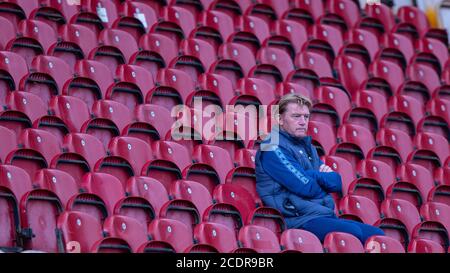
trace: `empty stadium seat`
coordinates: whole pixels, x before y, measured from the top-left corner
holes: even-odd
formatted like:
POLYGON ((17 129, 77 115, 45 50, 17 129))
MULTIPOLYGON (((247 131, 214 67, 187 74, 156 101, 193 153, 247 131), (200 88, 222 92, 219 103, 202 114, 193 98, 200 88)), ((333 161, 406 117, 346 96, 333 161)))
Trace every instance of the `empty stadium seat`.
POLYGON ((408 253, 445 253, 445 249, 439 244, 431 240, 426 239, 422 238, 417 238, 419 239, 414 239, 409 243, 408 248, 408 253))
POLYGON ((339 232, 330 232, 325 237, 323 245, 325 252, 330 253, 364 253, 364 248, 358 238, 353 235, 347 233, 339 232))
MULTIPOLYGON (((121 252, 124 246, 122 241, 114 243, 110 239, 103 237, 101 223, 91 216, 85 213, 76 211, 65 211, 59 216, 57 224, 61 237, 58 242, 60 246, 59 252, 68 252, 77 251, 82 253, 99 252, 99 251, 106 252, 121 252), (74 241, 79 243, 77 244, 70 243, 74 241)), ((130 246, 124 245, 128 248, 130 246)))
POLYGON ((97 138, 93 136, 88 134, 78 133, 70 133, 65 136, 64 141, 64 145, 68 152, 77 153, 86 159, 89 164, 90 168, 93 169, 97 161, 105 156, 106 156, 106 151, 101 142, 97 138))
POLYGON ((399 241, 393 238, 387 236, 383 236, 375 235, 376 236, 372 236, 367 239, 364 247, 366 252, 369 253, 405 253, 405 249, 404 248, 399 241))
POLYGON ((326 58, 315 52, 311 52, 305 51, 296 55, 295 60, 295 65, 300 68, 303 68, 310 69, 315 72, 316 72, 319 77, 332 77, 332 69, 326 58))
POLYGON ((169 196, 167 191, 165 187, 157 180, 149 177, 141 176, 134 176, 129 178, 126 184, 125 191, 128 196, 135 196, 145 198, 152 206, 155 213, 155 217, 158 218, 162 206, 169 200, 169 196))
POLYGON ((297 229, 286 229, 282 234, 280 240, 280 245, 284 251, 289 250, 294 250, 299 251, 303 253, 322 253, 323 251, 322 245, 319 239, 312 233, 305 230, 297 229))
POLYGON ((164 241, 170 243, 176 251, 177 253, 181 253, 185 251, 189 246, 193 244, 193 235, 191 230, 187 227, 185 223, 172 219, 156 219, 149 224, 148 229, 149 234, 153 240, 157 240, 164 241))
POLYGON ((68 201, 73 196, 79 192, 79 185, 75 179, 71 175, 66 172, 60 170, 54 169, 42 169, 37 171, 34 177, 34 184, 42 189, 46 189, 55 193, 59 198, 61 202, 63 208, 65 208, 68 201))
POLYGON ((47 106, 42 100, 39 96, 32 93, 19 91, 15 91, 8 94, 5 99, 5 104, 8 109, 25 113, 30 119, 33 123, 38 118, 47 114, 47 106))
POLYGON ((48 252, 58 252, 58 244, 55 232, 57 225, 58 216, 62 213, 64 209, 58 197, 53 192, 42 189, 37 190, 30 191, 23 196, 20 204, 21 218, 21 222, 24 238, 24 242, 23 242, 25 249, 30 249, 48 252))
POLYGON ((380 213, 378 208, 376 204, 369 199, 363 196, 351 195, 345 195, 340 201, 339 206, 339 217, 348 219, 353 220, 360 221, 366 224, 372 225, 380 219, 380 213))
MULTIPOLYGON (((18 90, 21 79, 28 73, 28 69, 26 61, 22 56, 16 53, 9 51, 0 51, 0 60, 1 58, 0 66, 0 70, 2 75, 3 75, 1 83, 4 88, 9 91, 18 90)), ((3 103, 6 96, 6 92, 2 91, 1 93, 2 99, 3 103)))
POLYGON ((420 149, 427 149, 433 151, 438 155, 441 162, 444 162, 449 155, 450 153, 449 147, 447 139, 442 136, 431 133, 419 133, 415 136, 414 141, 415 145, 420 149))
POLYGON ((376 136, 377 142, 381 145, 392 147, 399 152, 400 156, 401 156, 402 160, 406 162, 408 156, 413 150, 413 143, 410 138, 405 132, 395 129, 385 128, 381 128, 378 132, 376 136))
POLYGON ((395 173, 395 169, 392 169, 391 166, 384 162, 379 160, 366 158, 368 159, 360 161, 357 166, 357 174, 362 177, 372 178, 378 181, 382 186, 384 191, 386 192, 389 186, 394 183, 396 178, 395 173))
POLYGON ((172 185, 169 192, 170 196, 176 199, 183 199, 191 201, 196 207, 201 217, 203 216, 204 212, 209 206, 213 204, 211 195, 205 187, 199 183, 194 181, 184 180, 176 180, 172 185))
POLYGON ((146 162, 152 159, 152 151, 149 145, 143 141, 139 139, 132 137, 114 137, 109 143, 108 149, 111 154, 115 156, 120 156, 126 159, 132 166, 135 174, 141 173, 142 168, 146 162))
POLYGON ((210 222, 219 223, 224 225, 228 227, 232 230, 234 230, 236 241, 238 238, 239 230, 244 224, 242 217, 238 209, 233 205, 225 203, 220 203, 220 202, 212 205, 207 208, 203 214, 202 222, 210 222))
POLYGON ((147 230, 147 226, 134 219, 130 217, 119 215, 112 215, 107 218, 103 224, 103 232, 109 237, 114 237, 123 239, 128 242, 133 251, 133 252, 137 252, 139 247, 148 241, 147 230))
POLYGON ((264 227, 253 225, 246 225, 240 229, 239 234, 239 242, 245 247, 253 248, 259 253, 276 253, 281 251, 278 239, 274 233, 270 230, 264 227))
POLYGON ((194 234, 194 239, 199 243, 203 243, 210 244, 222 253, 229 253, 238 248, 238 244, 234 238, 234 231, 225 226, 221 224, 215 223, 204 222, 199 224, 195 227, 194 234))
POLYGON ((242 218, 244 222, 248 222, 248 218, 256 207, 256 200, 254 200, 251 194, 245 189, 238 185, 233 185, 228 183, 226 184, 216 186, 214 190, 213 195, 214 200, 222 203, 226 203, 234 205, 239 211, 242 218))
POLYGON ((337 70, 339 78, 341 82, 350 93, 352 96, 356 93, 360 86, 363 81, 367 79, 367 70, 364 64, 359 60, 353 57, 345 56, 337 56, 334 62, 334 68, 337 70))
POLYGON ((436 202, 425 202, 420 208, 420 214, 426 222, 427 221, 433 221, 441 223, 447 230, 447 233, 450 228, 450 211, 448 207, 444 204, 436 202))
POLYGON ((337 136, 340 141, 357 144, 362 150, 366 157, 369 151, 369 150, 376 146, 374 137, 369 130, 361 126, 350 124, 343 124, 338 128, 337 136))
POLYGON ((8 154, 13 150, 17 149, 17 140, 14 131, 2 126, 0 126, 0 136, 2 140, 2 144, 0 147, 0 156, 1 162, 5 161, 8 154))

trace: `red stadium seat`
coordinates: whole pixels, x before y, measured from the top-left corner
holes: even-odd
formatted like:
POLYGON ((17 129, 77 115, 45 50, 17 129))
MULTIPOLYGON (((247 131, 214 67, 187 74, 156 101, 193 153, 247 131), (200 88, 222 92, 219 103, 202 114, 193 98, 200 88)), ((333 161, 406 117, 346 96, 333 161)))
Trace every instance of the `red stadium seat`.
POLYGON ((100 62, 92 60, 81 60, 76 63, 75 68, 75 72, 79 77, 88 78, 94 80, 100 89, 101 91, 101 97, 99 98, 104 98, 106 94, 107 90, 114 82, 113 76, 113 72, 104 64, 100 62))
POLYGON ((234 238, 234 231, 225 226, 221 224, 215 223, 203 222, 196 226, 194 232, 194 238, 197 242, 202 243, 210 244, 222 253, 228 253, 238 248, 238 244, 234 238))
POLYGON ((183 7, 171 6, 167 6, 162 9, 160 13, 161 17, 165 19, 166 21, 175 23, 180 26, 182 30, 186 37, 196 26, 196 16, 193 14, 188 10, 183 7))
POLYGON ((213 204, 212 201, 212 197, 208 190, 204 186, 199 183, 194 181, 184 180, 176 180, 172 185, 169 193, 173 198, 178 199, 183 199, 191 201, 196 207, 200 215, 203 216, 204 212, 209 206, 213 204))
POLYGON ((357 28, 354 29, 346 33, 346 37, 349 43, 353 43, 361 45, 366 48, 370 55, 370 59, 373 60, 375 59, 375 56, 379 49, 378 37, 369 31, 363 29, 357 28))
POLYGON ((410 138, 405 132, 395 129, 385 128, 381 128, 378 132, 376 136, 377 142, 381 145, 391 147, 398 151, 402 159, 402 161, 406 162, 408 156, 413 150, 413 143, 410 138))
POLYGON ((348 90, 352 97, 356 94, 359 89, 364 81, 368 78, 366 66, 361 61, 353 57, 345 56, 337 56, 334 62, 334 67, 337 71, 339 79, 347 90, 348 90))
POLYGON ((66 211, 59 216, 57 224, 61 237, 58 242, 60 246, 59 252, 72 252, 74 247, 81 253, 98 252, 100 251, 105 252, 122 252, 124 246, 128 246, 121 240, 115 243, 115 240, 110 240, 114 238, 103 238, 101 223, 93 217, 85 213, 76 211, 66 211), (73 241, 80 243, 76 245, 71 243, 73 241))
POLYGON ((354 28, 360 16, 360 11, 359 6, 354 1, 346 0, 330 0, 325 3, 324 7, 329 13, 334 15, 343 19, 345 23, 347 29, 354 28))
POLYGON ((416 238, 418 239, 414 239, 409 243, 408 248, 408 253, 445 253, 445 249, 439 244, 431 240, 426 239, 422 238, 416 238))
POLYGON ((399 241, 393 238, 387 236, 383 236, 375 235, 376 236, 372 236, 367 239, 364 247, 366 252, 369 253, 405 253, 405 249, 404 248, 399 241))
POLYGON ((193 155, 193 159, 197 162, 202 163, 209 165, 214 168, 217 172, 220 178, 221 183, 225 183, 227 174, 233 167, 233 161, 231 157, 227 151, 219 147, 208 145, 203 145, 197 145, 194 149, 193 155))
POLYGON ((450 114, 449 110, 450 108, 450 104, 447 100, 439 98, 433 98, 427 103, 426 108, 427 112, 434 116, 439 116, 443 118, 444 118, 448 125, 449 123, 450 125, 450 114))
POLYGON ((428 89, 428 90, 432 91, 439 87, 440 85, 440 79, 438 74, 434 69, 429 66, 422 63, 412 62, 411 60, 411 64, 408 67, 406 71, 405 76, 414 81, 422 82, 428 89))
POLYGON ((375 159, 366 158, 366 159, 360 161, 357 165, 356 170, 357 174, 361 177, 365 177, 375 179, 380 183, 385 193, 391 184, 392 185, 396 180, 395 171, 391 166, 384 162, 379 160, 375 159))
POLYGON ((148 241, 147 231, 147 227, 141 223, 134 219, 130 217, 119 215, 112 215, 107 218, 103 224, 103 232, 109 237, 121 238, 128 242, 134 252, 137 252, 138 248, 142 245, 148 241))
POLYGON ((166 36, 161 34, 155 33, 147 33, 140 38, 139 45, 143 50, 147 50, 149 51, 158 53, 164 60, 164 66, 169 64, 178 54, 178 45, 172 40, 166 36))
POLYGON ((219 31, 224 40, 228 40, 226 39, 233 33, 234 27, 233 19, 225 13, 221 11, 214 10, 210 10, 208 11, 203 11, 198 17, 198 21, 204 26, 212 27, 213 28, 219 31))
POLYGON ((341 232, 331 232, 326 235, 323 245, 325 252, 330 253, 364 253, 364 248, 358 238, 350 234, 341 232))
MULTIPOLYGON (((20 55, 16 53, 9 51, 0 51, 0 69, 2 76, 2 81, 0 81, 2 87, 5 90, 11 91, 19 89, 19 85, 22 78, 28 73, 28 69, 27 64, 24 58, 20 55)), ((2 99, 3 103, 7 93, 2 91, 1 93, 2 99)))
POLYGON ((246 225, 240 229, 239 234, 239 240, 243 246, 255 249, 258 253, 276 253, 281 251, 278 239, 274 233, 268 229, 264 227, 253 225, 246 225))
POLYGON ((438 155, 441 162, 444 162, 449 155, 450 155, 450 151, 448 143, 448 141, 445 137, 432 133, 427 133, 423 132, 425 133, 419 133, 416 135, 414 139, 414 143, 418 149, 424 149, 430 150, 434 152, 438 155))
POLYGON ((15 134, 14 131, 2 126, 0 126, 0 137, 2 140, 2 144, 0 147, 0 158, 1 162, 5 161, 8 154, 12 151, 18 148, 17 143, 17 139, 15 134))
POLYGON ((5 104, 8 109, 25 113, 30 119, 33 123, 38 118, 47 114, 47 106, 42 100, 39 96, 32 93, 19 91, 15 91, 8 94, 5 100, 5 104))
POLYGON ((180 170, 182 170, 189 165, 192 164, 192 160, 191 156, 186 148, 179 144, 175 142, 169 141, 155 141, 152 146, 153 153, 156 158, 166 160, 173 162, 178 166, 180 170))
POLYGON ((19 23, 18 27, 18 31, 25 37, 34 39, 39 42, 42 46, 44 50, 44 55, 50 46, 51 45, 56 42, 57 38, 56 31, 48 24, 41 21, 33 20, 24 20, 19 23))
POLYGON ((319 121, 310 121, 309 125, 308 126, 308 134, 312 136, 313 141, 318 143, 323 150, 324 155, 325 154, 329 154, 329 153, 331 149, 336 143, 336 138, 334 130, 331 127, 324 123, 319 121))
POLYGON ((245 75, 247 75, 252 67, 256 64, 255 57, 249 48, 243 45, 236 43, 224 43, 219 47, 218 52, 218 57, 224 59, 228 59, 236 61, 241 67, 245 75))
POLYGON ((61 148, 57 138, 52 134, 46 131, 41 130, 37 129, 27 129, 21 132, 23 133, 19 137, 19 143, 22 147, 36 150, 37 151, 42 154, 47 162, 51 162, 54 157, 61 152, 61 148))
POLYGON ((397 16, 398 16, 401 22, 405 22, 411 24, 416 28, 419 33, 421 37, 427 32, 430 26, 427 17, 423 11, 416 7, 410 6, 405 6, 400 8, 397 12, 397 16))
POLYGON ((269 64, 275 66, 281 72, 283 79, 286 79, 288 74, 294 69, 294 64, 292 60, 289 55, 285 52, 277 48, 267 47, 262 47, 257 51, 256 59, 259 63, 264 64, 269 64))
POLYGON ((208 71, 211 64, 217 60, 216 52, 213 46, 207 42, 200 39, 193 38, 189 39, 183 40, 180 46, 183 55, 196 57, 200 60, 205 70, 208 71))
POLYGON ((259 207, 250 213, 247 219, 247 225, 254 225, 261 226, 267 228, 273 232, 277 236, 278 240, 281 236, 281 235, 286 229, 286 225, 285 221, 281 212, 276 209, 269 207, 259 207))
POLYGON ((136 252, 141 253, 176 253, 175 249, 167 242, 155 240, 151 240, 153 241, 148 241, 139 247, 138 251, 136 252))
POLYGON ((173 199, 164 204, 160 211, 160 218, 164 218, 177 220, 185 224, 188 229, 189 233, 192 235, 194 229, 197 224, 201 222, 201 218, 198 211, 193 203, 187 200, 179 199, 173 199))
POLYGON ((237 88, 241 94, 247 95, 251 95, 256 97, 260 100, 263 105, 268 105, 275 100, 275 97, 272 86, 264 80, 255 78, 248 78, 246 77, 239 80, 237 84, 237 88))
POLYGON ((449 229, 450 231, 450 211, 447 205, 441 203, 435 202, 428 202, 424 204, 423 204, 420 209, 420 214, 426 222, 427 221, 432 221, 441 223, 447 230, 447 233, 449 229))
POLYGON ((15 27, 12 22, 7 19, 3 17, 0 17, 0 23, 1 23, 3 27, 2 34, 3 34, 1 38, 0 39, 0 50, 3 50, 5 47, 6 49, 7 44, 11 39, 15 38, 15 27))
POLYGON ((145 164, 147 162, 152 159, 152 151, 149 145, 143 141, 139 139, 132 137, 116 137, 111 140, 109 144, 108 149, 111 155, 118 156, 125 158, 132 166, 135 174, 141 173, 142 168, 145 164))
POLYGON ((121 182, 116 178, 109 174, 103 173, 87 173, 83 178, 81 184, 81 188, 87 192, 95 194, 101 198, 105 203, 109 215, 112 215, 114 210, 115 205, 120 199, 125 197, 125 193, 121 182))
POLYGON ((256 207, 256 200, 254 200, 251 194, 241 186, 229 184, 225 184, 219 185, 214 189, 213 195, 213 199, 221 203, 225 203, 230 204, 236 207, 239 211, 242 218, 244 222, 248 222, 248 218, 256 207))
POLYGON ((431 202, 431 201, 441 203, 448 205, 450 205, 450 198, 448 197, 450 192, 450 186, 446 185, 437 185, 431 189, 428 195, 428 199, 427 200, 431 202))
POLYGON ((141 176, 135 176, 128 179, 125 190, 127 195, 131 196, 135 196, 145 198, 152 206, 155 213, 155 217, 158 218, 161 207, 169 200, 168 192, 161 183, 157 180, 149 177, 141 176))
POLYGON ((324 156, 323 161, 326 165, 330 166, 333 170, 334 171, 340 174, 342 179, 342 194, 343 196, 347 195, 348 188, 351 183, 356 177, 356 175, 352 165, 346 159, 336 156, 324 156))
POLYGON ((7 190, 10 194, 5 196, 5 199, 8 199, 10 197, 14 197, 15 204, 13 205, 18 207, 20 201, 25 194, 33 189, 32 186, 32 182, 30 177, 27 172, 23 169, 19 167, 7 165, 0 165, 0 184, 3 191, 7 190))
POLYGON ((303 253, 322 253, 323 251, 322 245, 319 239, 312 233, 305 230, 297 229, 286 229, 282 234, 280 240, 280 244, 283 250, 294 250, 299 251, 303 253))
MULTIPOLYGON (((145 3, 131 2, 124 2, 118 9, 120 14, 121 13, 126 17, 138 19, 144 28, 144 33, 149 31, 152 25, 157 22, 158 16, 158 10, 145 3)), ((126 24, 127 20, 123 21, 119 21, 116 27, 121 28, 127 31, 132 33, 133 29, 130 30, 129 25, 126 24)))
POLYGON ((118 126, 119 130, 123 130, 125 126, 131 122, 132 118, 132 114, 128 108, 124 105, 120 103, 114 101, 108 100, 100 100, 95 102, 92 108, 92 114, 99 118, 103 118, 112 120, 118 126))
POLYGON ((106 156, 106 151, 102 143, 94 136, 88 134, 78 133, 72 133, 66 135, 64 139, 64 145, 68 152, 77 153, 86 159, 92 169, 94 168, 97 161, 102 158, 106 156))
POLYGON ((70 131, 75 132, 80 132, 83 125, 90 117, 90 113, 88 108, 84 101, 78 98, 70 96, 57 96, 53 97, 49 104, 49 108, 54 114, 62 119, 68 126, 70 131))
POLYGON ((113 23, 118 17, 118 4, 117 7, 115 2, 110 0, 90 0, 88 1, 83 1, 81 8, 84 10, 94 13, 96 13, 101 21, 105 26, 106 27, 111 28, 113 24, 113 23))
POLYGON ((239 149, 235 151, 234 160, 235 165, 242 167, 244 167, 255 168, 255 164, 256 150, 254 149, 239 149))
POLYGON ((440 161, 438 156, 434 152, 430 150, 416 149, 409 154, 407 161, 420 165, 421 165, 426 168, 432 173, 442 165, 440 161))
POLYGON ((370 225, 374 225, 380 218, 380 213, 378 208, 376 204, 369 199, 363 196, 351 195, 346 195, 340 200, 339 207, 339 217, 342 218, 359 221, 370 225))
POLYGON ((276 34, 287 38, 291 43, 295 51, 295 53, 299 53, 304 43, 307 41, 308 37, 307 29, 301 24, 292 20, 282 19, 278 19, 272 26, 272 30, 274 30, 276 34))
POLYGON ((412 119, 416 128, 420 119, 423 118, 424 114, 424 109, 423 104, 420 103, 420 101, 414 98, 404 95, 396 95, 392 97, 391 97, 389 101, 388 106, 395 111, 399 112, 403 112, 409 115, 412 119))
POLYGON ((170 243, 176 251, 177 253, 184 252, 193 242, 193 235, 191 231, 187 227, 184 223, 177 220, 169 219, 158 219, 151 222, 148 227, 148 232, 153 240, 158 240, 170 243))
POLYGON ((356 170, 356 166, 359 161, 365 158, 364 152, 362 150, 359 146, 353 143, 346 142, 342 142, 335 145, 331 148, 329 156, 330 155, 337 156, 345 159, 349 162, 350 162, 352 166, 354 171, 356 170))
POLYGON ((21 223, 24 233, 24 242, 23 242, 25 249, 30 249, 48 252, 58 252, 58 246, 57 237, 55 233, 58 217, 64 210, 58 197, 53 192, 41 189, 27 192, 22 198, 20 203, 21 219, 21 223))
POLYGON ((378 19, 378 20, 382 25, 387 34, 394 26, 395 24, 395 16, 393 13, 392 9, 386 5, 382 3, 378 4, 380 5, 365 5, 364 10, 368 16, 378 19))
POLYGON ((34 180, 34 184, 38 186, 39 188, 48 190, 54 192, 59 198, 64 209, 67 203, 71 197, 78 193, 79 186, 76 181, 71 175, 66 172, 60 170, 54 169, 42 169, 35 173, 34 180))
POLYGON ((174 122, 173 118, 168 110, 161 106, 153 104, 143 104, 137 106, 134 111, 135 116, 138 121, 147 123, 153 126, 158 131, 160 138, 164 138, 171 129, 174 122))
POLYGON ((366 157, 369 151, 369 150, 376 146, 374 137, 369 130, 361 126, 350 124, 344 124, 339 127, 337 132, 337 136, 340 141, 344 142, 353 143, 359 146, 362 150, 366 157))
POLYGON ((299 53, 295 58, 295 65, 300 68, 310 69, 315 72, 316 72, 319 77, 332 77, 332 70, 330 65, 325 57, 315 52, 311 52, 306 51, 299 53))

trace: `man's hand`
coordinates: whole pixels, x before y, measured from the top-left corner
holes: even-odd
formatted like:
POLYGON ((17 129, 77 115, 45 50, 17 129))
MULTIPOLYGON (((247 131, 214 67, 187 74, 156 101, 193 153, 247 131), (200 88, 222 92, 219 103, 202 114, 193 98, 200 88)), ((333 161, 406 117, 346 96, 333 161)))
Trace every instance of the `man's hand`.
POLYGON ((319 167, 319 171, 322 172, 331 172, 334 170, 330 169, 332 168, 324 164, 323 164, 319 167))

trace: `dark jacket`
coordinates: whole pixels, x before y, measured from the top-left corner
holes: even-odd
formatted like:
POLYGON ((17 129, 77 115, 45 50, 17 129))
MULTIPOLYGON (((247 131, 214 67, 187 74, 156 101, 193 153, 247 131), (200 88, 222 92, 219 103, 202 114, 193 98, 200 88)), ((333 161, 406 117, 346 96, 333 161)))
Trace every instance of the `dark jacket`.
POLYGON ((273 130, 269 137, 263 141, 256 155, 256 185, 257 191, 264 204, 264 205, 276 208, 284 215, 288 228, 301 228, 303 224, 312 219, 319 217, 336 217, 334 210, 334 202, 329 192, 341 192, 342 184, 340 175, 335 172, 325 173, 319 171, 319 167, 323 163, 318 156, 316 149, 311 143, 311 137, 296 138, 283 131, 273 130))

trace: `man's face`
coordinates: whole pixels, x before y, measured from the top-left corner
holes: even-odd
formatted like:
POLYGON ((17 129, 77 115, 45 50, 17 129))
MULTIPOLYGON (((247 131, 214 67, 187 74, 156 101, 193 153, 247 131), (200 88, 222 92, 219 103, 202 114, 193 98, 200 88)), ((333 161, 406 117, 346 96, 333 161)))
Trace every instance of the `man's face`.
POLYGON ((303 137, 307 135, 308 123, 309 123, 310 111, 306 105, 300 105, 296 103, 289 103, 286 108, 286 111, 280 116, 280 120, 279 124, 282 129, 291 135, 297 137, 303 137))

